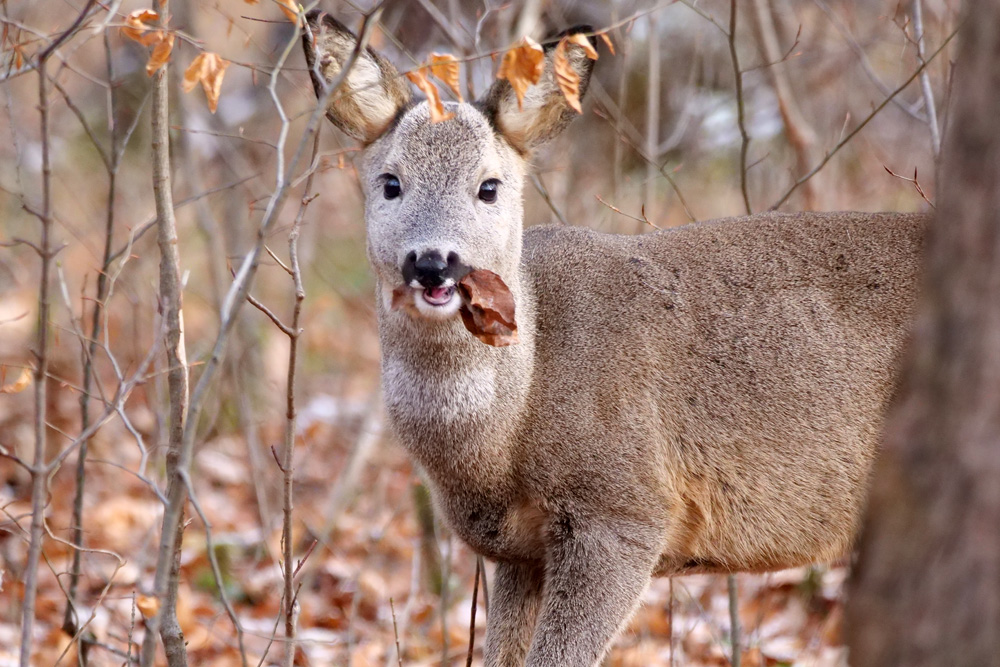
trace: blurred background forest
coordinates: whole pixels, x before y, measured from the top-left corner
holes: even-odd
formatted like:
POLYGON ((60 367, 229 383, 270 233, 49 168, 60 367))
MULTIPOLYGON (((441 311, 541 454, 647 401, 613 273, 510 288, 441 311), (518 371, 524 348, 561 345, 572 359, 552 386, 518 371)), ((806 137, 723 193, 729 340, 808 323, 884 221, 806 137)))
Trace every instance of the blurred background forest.
MULTIPOLYGON (((17 664, 27 586, 38 589, 32 615, 33 665, 119 665, 137 656, 150 606, 166 489, 169 402, 152 183, 150 49, 121 32, 129 13, 150 5, 129 1, 1 1, 0 90, 0 619, 0 665, 17 664), (36 391, 42 202, 51 202, 51 267, 44 393, 36 391), (37 579, 27 582, 34 466, 44 485, 44 528, 37 579), (39 105, 37 57, 72 26, 73 31, 46 58, 47 104, 39 105), (40 395, 47 413, 40 473, 35 416, 40 395), (48 115, 48 139, 40 131, 40 108, 48 115)), ((231 286, 267 219, 252 296, 286 324, 292 321, 296 287, 288 273, 290 230, 297 228, 303 295, 296 359, 291 524, 297 595, 295 665, 466 664, 476 558, 434 518, 417 473, 383 427, 378 388, 379 353, 353 142, 323 121, 318 152, 310 163, 311 138, 301 141, 316 103, 287 4, 276 0, 170 0, 168 28, 175 37, 169 68, 171 167, 184 301, 184 334, 192 387, 211 362, 231 286), (204 51, 229 61, 213 114, 200 87, 183 93, 183 71, 204 51), (283 180, 290 195, 282 208, 271 206, 283 180), (301 143, 306 157, 291 164, 301 143)), ((387 0, 371 33, 371 44, 407 71, 438 51, 462 58, 461 84, 467 100, 487 90, 504 51, 526 34, 540 40, 576 23, 606 29, 616 53, 602 46, 582 116, 537 161, 536 177, 525 192, 527 224, 571 224, 628 234, 775 207, 785 210, 925 210, 934 199, 939 130, 946 124, 959 0, 719 0, 663 2, 648 0, 387 0), (730 8, 738 7, 736 31, 730 35, 730 8)), ((180 557, 177 615, 193 665, 278 663, 284 657, 282 542, 289 337, 261 310, 246 304, 221 343, 225 353, 197 414, 190 488, 199 507, 189 509, 180 557)), ((841 628, 844 563, 759 576, 739 575, 743 665, 845 665, 841 628)), ((641 608, 606 660, 608 665, 726 665, 732 658, 726 578, 696 576, 654 581, 641 608)), ((370 3, 328 1, 319 6, 356 30, 370 3)), ((486 608, 479 594, 474 663, 479 664, 486 608)))

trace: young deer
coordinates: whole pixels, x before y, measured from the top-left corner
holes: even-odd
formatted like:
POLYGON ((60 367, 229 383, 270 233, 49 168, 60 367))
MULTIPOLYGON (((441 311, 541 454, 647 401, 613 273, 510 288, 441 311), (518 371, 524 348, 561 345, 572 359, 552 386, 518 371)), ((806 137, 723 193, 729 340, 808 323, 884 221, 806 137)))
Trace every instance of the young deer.
MULTIPOLYGON (((365 196, 369 259, 376 275, 384 396, 394 432, 429 477, 437 505, 453 530, 473 549, 496 562, 485 652, 486 665, 594 665, 632 613, 652 575, 773 570, 841 557, 850 549, 860 520, 884 411, 896 384, 896 369, 914 302, 924 222, 918 215, 857 213, 766 214, 709 222, 641 236, 609 235, 575 227, 522 227, 522 186, 531 153, 559 133, 575 117, 552 78, 552 63, 520 105, 507 81, 497 81, 479 102, 445 105, 454 118, 432 125, 426 103, 415 103, 397 70, 373 50, 364 49, 326 112, 333 124, 365 145, 358 171, 365 196), (499 274, 516 304, 517 344, 488 346, 466 330, 457 283, 474 268, 499 274)), ((336 77, 355 49, 355 35, 327 15, 313 11, 303 45, 317 90, 336 77)), ((578 45, 569 52, 584 91, 593 65, 578 45)))

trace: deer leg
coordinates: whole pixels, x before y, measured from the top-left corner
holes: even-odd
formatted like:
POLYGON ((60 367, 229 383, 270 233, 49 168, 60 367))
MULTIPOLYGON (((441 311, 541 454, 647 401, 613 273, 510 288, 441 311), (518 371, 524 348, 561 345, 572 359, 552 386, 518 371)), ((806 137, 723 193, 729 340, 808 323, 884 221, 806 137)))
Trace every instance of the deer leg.
POLYGON ((522 667, 530 647, 542 598, 543 570, 541 564, 528 564, 499 562, 496 567, 490 602, 490 611, 487 622, 487 633, 484 654, 485 667, 522 667))
POLYGON ((588 667, 599 664, 610 642, 635 610, 658 559, 660 532, 651 526, 634 523, 617 523, 613 525, 597 525, 565 517, 558 521, 552 533, 547 560, 544 600, 534 639, 526 662, 529 667, 553 666, 588 667))

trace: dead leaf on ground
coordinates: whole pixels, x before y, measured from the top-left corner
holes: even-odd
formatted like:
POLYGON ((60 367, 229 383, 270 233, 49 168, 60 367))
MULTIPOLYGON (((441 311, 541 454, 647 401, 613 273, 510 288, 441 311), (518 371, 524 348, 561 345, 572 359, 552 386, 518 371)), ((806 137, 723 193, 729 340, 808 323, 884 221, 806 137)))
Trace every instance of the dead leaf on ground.
POLYGON ((499 275, 491 271, 480 269, 471 272, 458 282, 457 287, 463 304, 460 312, 464 325, 476 338, 489 345, 500 347, 519 343, 515 315, 515 302, 509 289, 499 275))
POLYGON ((544 51, 538 43, 526 36, 519 45, 507 51, 504 55, 497 75, 497 79, 505 79, 509 81, 517 97, 520 110, 522 108, 524 96, 529 86, 538 83, 544 71, 545 61, 544 51))
POLYGON ((23 368, 15 381, 10 384, 6 384, 6 372, 7 368, 3 367, 0 371, 0 394, 10 394, 19 393, 27 388, 30 384, 32 376, 31 370, 27 368, 23 368))
POLYGON ((426 68, 422 68, 407 73, 407 77, 427 96, 428 105, 430 110, 430 119, 432 123, 442 122, 454 117, 454 113, 444 111, 443 103, 436 86, 428 79, 425 72, 426 68))
POLYGON ((555 50, 553 61, 555 73, 555 79, 568 104, 578 113, 582 113, 582 109, 579 96, 580 76, 570 62, 568 50, 570 44, 576 45, 584 49, 586 56, 595 61, 599 56, 587 37, 582 32, 562 37, 555 50))
POLYGON ((222 83, 225 72, 230 63, 217 54, 209 52, 203 52, 195 58, 185 72, 183 83, 184 92, 190 92, 197 83, 201 83, 208 101, 210 111, 214 114, 217 108, 222 83))
POLYGON ((463 101, 460 89, 459 77, 460 75, 460 66, 456 57, 451 54, 430 53, 430 65, 431 73, 437 78, 446 84, 456 96, 459 101, 463 101))

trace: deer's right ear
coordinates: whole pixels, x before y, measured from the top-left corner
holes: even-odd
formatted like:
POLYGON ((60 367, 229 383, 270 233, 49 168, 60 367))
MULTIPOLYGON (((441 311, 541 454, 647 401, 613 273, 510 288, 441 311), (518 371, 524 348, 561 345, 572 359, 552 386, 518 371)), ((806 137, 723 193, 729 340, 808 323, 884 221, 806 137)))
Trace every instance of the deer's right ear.
MULTIPOLYGON (((370 48, 366 48, 360 52, 347 77, 331 97, 326 113, 332 123, 349 135, 367 144, 381 136, 397 116, 410 103, 411 93, 406 82, 386 59, 370 48)), ((337 20, 320 10, 312 10, 306 16, 309 29, 303 32, 303 44, 306 60, 317 96, 321 95, 324 87, 337 78, 349 60, 357 45, 357 37, 337 20)))

